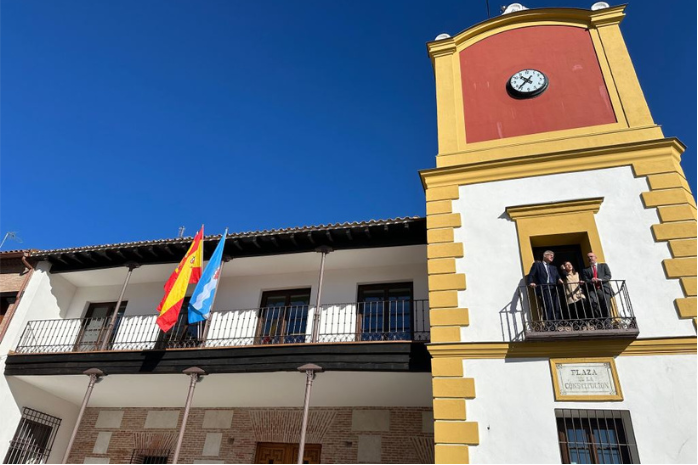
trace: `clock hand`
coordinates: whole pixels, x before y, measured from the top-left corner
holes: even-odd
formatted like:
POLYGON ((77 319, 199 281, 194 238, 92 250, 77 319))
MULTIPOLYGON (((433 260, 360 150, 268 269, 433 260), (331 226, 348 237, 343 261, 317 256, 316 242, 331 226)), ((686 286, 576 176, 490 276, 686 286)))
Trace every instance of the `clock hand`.
POLYGON ((519 85, 518 90, 522 90, 523 87, 526 83, 531 84, 531 77, 526 78, 522 74, 521 78, 523 82, 519 85))

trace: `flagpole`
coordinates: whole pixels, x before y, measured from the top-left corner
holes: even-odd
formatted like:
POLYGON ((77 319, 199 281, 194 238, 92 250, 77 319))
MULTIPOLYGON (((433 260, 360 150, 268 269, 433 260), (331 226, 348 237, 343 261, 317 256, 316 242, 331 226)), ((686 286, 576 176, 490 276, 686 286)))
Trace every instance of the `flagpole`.
MULTIPOLYGON (((187 252, 168 279, 165 285, 165 294, 157 308, 159 315, 156 320, 157 324, 165 334, 177 323, 182 305, 181 301, 185 298, 189 284, 192 284, 192 275, 194 268, 201 270, 203 263, 203 254, 204 228, 202 224, 202 227, 194 238, 187 252)), ((197 282, 200 276, 196 276, 194 282, 197 282)))
MULTIPOLYGON (((218 290, 220 286, 220 280, 222 280, 222 273, 225 263, 233 259, 231 257, 223 255, 219 273, 219 282, 216 286, 213 294, 209 314, 204 323, 203 330, 202 339, 201 339, 204 344, 207 339, 213 313, 213 309, 217 295, 218 290)), ((228 228, 226 228, 223 236, 223 240, 227 239, 228 228)))

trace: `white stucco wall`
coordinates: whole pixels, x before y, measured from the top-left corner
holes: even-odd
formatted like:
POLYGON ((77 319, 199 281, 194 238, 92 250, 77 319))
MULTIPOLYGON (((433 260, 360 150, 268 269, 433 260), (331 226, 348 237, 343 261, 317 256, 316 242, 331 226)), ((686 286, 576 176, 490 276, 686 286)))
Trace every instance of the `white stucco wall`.
POLYGON ((645 209, 639 195, 649 189, 645 178, 635 178, 629 166, 585 172, 560 174, 477 184, 460 187, 460 198, 453 201, 453 211, 461 213, 462 227, 455 229, 455 241, 464 243, 464 257, 456 261, 457 272, 466 274, 469 289, 459 292, 459 306, 470 309, 470 326, 461 328, 462 341, 508 341, 521 339, 520 305, 515 305, 518 287, 522 284, 521 262, 515 223, 506 216, 506 207, 513 206, 599 197, 605 198, 595 218, 604 253, 613 275, 613 279, 626 280, 630 298, 640 331, 640 338, 679 336, 695 336, 692 321, 678 319, 674 305, 674 299, 683 296, 678 279, 666 280, 661 261, 671 257, 667 243, 654 242, 650 226, 660 223, 655 209, 645 209))
POLYGON ((555 402, 549 361, 540 359, 468 360, 464 362, 467 376, 475 378, 477 397, 467 403, 468 420, 479 422, 480 444, 469 448, 471 463, 561 463, 554 409, 582 409, 629 410, 642 463, 696 463, 696 355, 658 356, 622 356, 615 359, 624 400, 611 402, 555 402))
MULTIPOLYGON (((59 428, 48 463, 60 463, 79 409, 78 405, 57 397, 17 379, 13 379, 2 376, 0 380, 0 450, 0 458, 4 458, 21 418, 23 408, 28 407, 61 418, 63 424, 59 428)), ((29 319, 58 318, 58 309, 67 307, 77 288, 61 277, 52 281, 48 272, 49 265, 45 263, 37 267, 16 310, 5 336, 0 344, 0 371, 4 373, 8 352, 13 349, 29 319)))
MULTIPOLYGON (((58 428, 48 463, 61 463, 62 459, 79 411, 79 405, 72 403, 33 386, 21 380, 3 377, 0 383, 0 419, 0 457, 4 458, 9 448, 10 443, 20 422, 23 408, 28 407, 61 419, 61 424, 58 428)), ((87 387, 87 377, 81 377, 87 387)), ((4 355, 2 364, 4 368, 4 355)))
MULTIPOLYGON (((16 309, 6 333, 0 345, 0 355, 5 356, 9 350, 13 350, 26 327, 29 320, 37 320, 62 318, 74 296, 76 287, 63 277, 58 275, 50 275, 50 264, 44 262, 37 265, 31 279, 26 288, 19 305, 16 309)), ((4 371, 4 358, 1 366, 4 371)))

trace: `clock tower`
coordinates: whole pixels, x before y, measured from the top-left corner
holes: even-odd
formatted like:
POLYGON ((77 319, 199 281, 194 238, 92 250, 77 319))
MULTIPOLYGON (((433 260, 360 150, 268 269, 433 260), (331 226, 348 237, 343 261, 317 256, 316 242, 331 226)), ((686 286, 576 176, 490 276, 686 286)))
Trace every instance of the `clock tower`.
POLYGON ((679 161, 685 148, 679 140, 666 137, 651 115, 620 30, 625 6, 595 9, 524 9, 484 21, 452 37, 443 35, 427 45, 435 74, 438 135, 437 167, 420 172, 426 194, 432 366, 437 463, 583 463, 696 462, 696 205, 679 161))

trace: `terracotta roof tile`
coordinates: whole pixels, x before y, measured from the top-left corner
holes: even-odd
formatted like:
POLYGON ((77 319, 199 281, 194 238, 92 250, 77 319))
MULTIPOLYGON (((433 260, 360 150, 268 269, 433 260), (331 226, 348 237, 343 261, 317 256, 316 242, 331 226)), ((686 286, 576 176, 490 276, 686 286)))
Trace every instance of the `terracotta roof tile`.
MULTIPOLYGON (((251 237, 259 237, 319 231, 348 229, 352 228, 389 225, 394 224, 405 224, 423 221, 423 217, 414 216, 412 217, 400 217, 391 219, 360 221, 362 222, 349 222, 310 226, 305 226, 266 230, 235 233, 228 233, 227 238, 231 239, 251 237)), ((190 243, 193 239, 192 235, 187 237, 118 243, 45 250, 33 250, 31 256, 37 258, 47 257, 53 255, 114 249, 123 249, 153 245, 160 245, 190 243)), ((219 240, 223 234, 205 236, 205 241, 219 240)))

